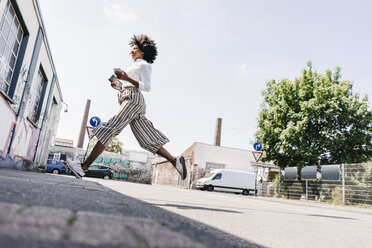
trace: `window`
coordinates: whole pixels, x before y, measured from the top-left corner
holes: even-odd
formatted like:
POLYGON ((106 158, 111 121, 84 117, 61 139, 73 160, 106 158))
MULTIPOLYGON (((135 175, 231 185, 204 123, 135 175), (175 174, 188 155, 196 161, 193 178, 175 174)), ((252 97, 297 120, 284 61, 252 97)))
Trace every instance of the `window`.
POLYGON ((222 178, 222 174, 220 173, 219 173, 213 178, 216 179, 221 179, 222 178))
POLYGON ((1 20, 0 27, 0 90, 7 94, 8 94, 13 73, 18 54, 19 49, 24 33, 18 18, 12 5, 9 0, 8 0, 1 20))
POLYGON ((42 98, 45 81, 44 77, 41 71, 42 70, 39 70, 33 83, 33 87, 30 96, 31 94, 30 107, 29 118, 33 123, 37 124, 39 117, 40 110, 42 103, 42 98))

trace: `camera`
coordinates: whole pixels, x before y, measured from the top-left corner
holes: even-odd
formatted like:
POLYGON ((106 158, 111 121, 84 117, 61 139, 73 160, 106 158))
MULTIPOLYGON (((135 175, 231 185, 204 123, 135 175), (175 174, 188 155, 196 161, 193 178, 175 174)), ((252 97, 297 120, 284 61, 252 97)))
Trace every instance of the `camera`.
POLYGON ((108 80, 111 82, 118 81, 118 78, 114 75, 112 75, 108 80))

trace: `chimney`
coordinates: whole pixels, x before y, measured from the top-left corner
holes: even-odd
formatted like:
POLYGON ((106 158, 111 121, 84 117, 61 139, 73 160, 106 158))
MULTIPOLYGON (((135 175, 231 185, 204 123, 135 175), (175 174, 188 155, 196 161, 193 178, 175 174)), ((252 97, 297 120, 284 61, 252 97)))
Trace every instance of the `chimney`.
POLYGON ((222 122, 222 118, 217 118, 215 133, 214 140, 214 145, 216 146, 220 146, 221 144, 221 132, 222 122))
POLYGON ((84 113, 83 118, 81 125, 78 141, 77 146, 77 148, 83 148, 84 140, 85 137, 86 127, 88 119, 89 112, 91 100, 89 99, 87 99, 87 100, 84 113))

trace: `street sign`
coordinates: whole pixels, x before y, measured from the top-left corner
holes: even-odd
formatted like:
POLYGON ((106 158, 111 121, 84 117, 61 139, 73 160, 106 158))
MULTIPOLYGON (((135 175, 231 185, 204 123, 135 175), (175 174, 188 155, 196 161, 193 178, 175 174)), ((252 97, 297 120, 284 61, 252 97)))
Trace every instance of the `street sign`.
POLYGON ((95 116, 96 117, 92 117, 90 120, 90 123, 92 127, 94 127, 98 126, 101 122, 100 118, 95 116))
POLYGON ((93 131, 93 127, 87 126, 86 125, 86 129, 88 134, 89 139, 92 139, 94 136, 93 131))
POLYGON ((253 148, 254 146, 254 150, 258 152, 261 151, 262 147, 261 143, 257 142, 255 144, 254 142, 253 148))
POLYGON ((261 158, 263 154, 263 152, 253 151, 252 152, 252 153, 256 161, 256 162, 260 162, 259 161, 261 158))

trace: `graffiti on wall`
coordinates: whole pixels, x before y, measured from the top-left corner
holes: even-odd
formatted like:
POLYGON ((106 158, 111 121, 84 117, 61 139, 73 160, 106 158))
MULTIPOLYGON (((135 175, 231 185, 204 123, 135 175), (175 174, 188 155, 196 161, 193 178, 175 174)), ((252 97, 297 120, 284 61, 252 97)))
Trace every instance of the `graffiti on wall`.
POLYGON ((130 162, 129 160, 125 160, 117 158, 112 158, 99 156, 95 161, 95 163, 100 163, 106 165, 113 165, 120 164, 125 168, 129 168, 130 162))
POLYGON ((1 122, 0 129, 0 148, 1 152, 0 157, 0 167, 14 168, 21 169, 24 160, 33 160, 39 136, 40 130, 32 126, 26 119, 19 117, 17 121, 14 111, 10 106, 8 102, 3 98, 5 97, 0 97, 0 115, 4 121, 1 122), (7 154, 8 147, 11 141, 11 137, 13 136, 9 154, 7 154), (14 128, 15 124, 16 126, 15 131, 14 128))
POLYGON ((100 156, 95 160, 95 164, 104 165, 109 166, 113 171, 115 178, 120 179, 125 179, 136 182, 149 183, 151 182, 151 164, 148 163, 132 161, 124 159, 100 156))
POLYGON ((15 112, 11 109, 9 105, 5 99, 3 95, 1 95, 0 100, 0 115, 1 119, 0 126, 0 156, 5 157, 10 140, 12 132, 13 129, 16 121, 16 116, 15 112))

